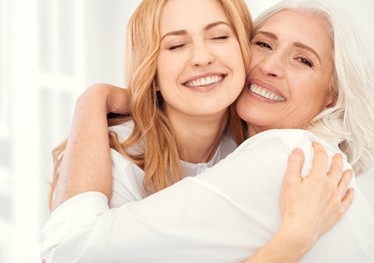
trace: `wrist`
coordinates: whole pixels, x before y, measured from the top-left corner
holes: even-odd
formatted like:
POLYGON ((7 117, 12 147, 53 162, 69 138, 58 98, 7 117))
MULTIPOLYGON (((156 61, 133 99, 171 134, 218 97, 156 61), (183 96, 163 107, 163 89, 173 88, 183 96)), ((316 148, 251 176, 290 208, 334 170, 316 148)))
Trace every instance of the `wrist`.
POLYGON ((295 258, 299 257, 300 259, 313 245, 317 239, 317 233, 311 232, 306 222, 305 226, 298 225, 294 224, 288 225, 283 223, 273 239, 276 239, 278 244, 284 247, 283 248, 293 252, 292 254, 295 255, 295 258))
POLYGON ((109 88, 107 87, 111 85, 98 83, 90 86, 80 95, 76 103, 76 108, 79 108, 80 110, 85 109, 90 112, 90 111, 95 110, 95 111, 100 110, 100 112, 107 114, 111 111, 110 107, 111 97, 111 93, 109 88))
POLYGON ((271 263, 285 262, 290 263, 297 263, 303 256, 308 249, 308 245, 306 245, 297 238, 296 239, 293 232, 290 233, 288 228, 284 229, 281 229, 275 234, 271 240, 258 250, 249 258, 244 263, 264 263, 262 262, 271 263))

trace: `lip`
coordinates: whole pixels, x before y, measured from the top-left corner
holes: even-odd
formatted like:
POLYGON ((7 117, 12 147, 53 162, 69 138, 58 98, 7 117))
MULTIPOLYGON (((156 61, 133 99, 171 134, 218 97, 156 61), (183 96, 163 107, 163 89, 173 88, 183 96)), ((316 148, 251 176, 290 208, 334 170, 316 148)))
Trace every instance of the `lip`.
POLYGON ((248 87, 248 91, 251 84, 255 84, 259 86, 264 89, 269 90, 270 92, 275 94, 281 97, 286 98, 279 89, 272 85, 264 81, 257 79, 247 79, 246 84, 247 89, 248 87))
POLYGON ((226 77, 228 74, 224 72, 210 72, 208 73, 198 74, 191 77, 186 80, 183 80, 180 84, 186 87, 186 83, 194 81, 201 78, 205 78, 213 76, 217 76, 218 75, 223 77, 220 81, 213 84, 208 85, 204 86, 188 87, 189 88, 197 88, 213 86, 217 84, 217 83, 221 83, 226 77))

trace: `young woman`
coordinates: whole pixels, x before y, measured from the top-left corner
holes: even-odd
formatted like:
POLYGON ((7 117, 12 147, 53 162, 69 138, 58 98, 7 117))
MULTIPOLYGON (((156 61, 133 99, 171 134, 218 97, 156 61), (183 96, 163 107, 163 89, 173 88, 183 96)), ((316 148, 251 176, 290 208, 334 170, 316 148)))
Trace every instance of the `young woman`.
MULTIPOLYGON (((117 132, 126 142, 120 146, 118 140, 111 140, 115 149, 125 154, 131 166, 130 170, 141 169, 138 180, 144 183, 144 193, 140 193, 143 197, 168 186, 186 175, 197 174, 201 168, 200 162, 210 167, 237 147, 234 138, 239 142, 243 141, 244 137, 234 106, 230 112, 229 107, 239 95, 243 88, 245 81, 246 70, 249 64, 249 35, 252 31, 252 22, 247 8, 243 0, 201 1, 173 1, 159 0, 142 2, 130 20, 128 27, 128 81, 131 94, 131 120, 118 128, 117 132), (180 166, 180 160, 185 161, 180 166), (192 11, 194 15, 191 20, 192 11)), ((71 158, 64 158, 65 163, 59 174, 78 179, 70 168, 77 167, 77 175, 87 168, 78 168, 81 164, 79 155, 71 158)), ((71 135, 64 155, 66 156, 86 140, 96 140, 87 134, 76 141, 76 136, 71 135)), ((61 199, 60 191, 65 191, 62 183, 58 185, 55 206, 75 193, 68 194, 61 199)), ((108 187, 105 191, 110 197, 111 191, 111 174, 108 173, 105 180, 108 187)), ((110 160, 109 148, 96 158, 110 160)), ((107 147, 109 141, 105 138, 99 142, 107 147)), ((89 149, 72 153, 80 155, 89 149)), ((82 108, 84 103, 78 102, 77 107, 82 108)), ((78 123, 82 124, 86 120, 80 119, 78 123)), ((88 154, 97 154, 96 150, 88 154)), ((129 176, 138 176, 136 170, 135 174, 129 176)), ((89 182, 81 184, 87 186, 89 182)))
MULTIPOLYGON (((350 43, 341 43, 341 37, 351 33, 340 29, 339 16, 328 6, 320 2, 315 6, 309 6, 302 0, 299 6, 283 4, 260 20, 253 42, 253 59, 248 76, 247 86, 238 102, 238 112, 248 125, 248 134, 252 137, 224 160, 204 173, 193 178, 188 178, 139 202, 130 202, 117 209, 108 210, 106 197, 99 193, 86 193, 70 199, 53 213, 44 233, 52 242, 46 242, 45 252, 54 260, 67 257, 82 262, 91 262, 127 260, 131 261, 180 262, 202 261, 207 262, 239 262, 252 255, 248 262, 268 262, 274 259, 285 262, 296 262, 337 220, 348 207, 352 197, 351 190, 346 194, 347 178, 332 173, 327 176, 321 171, 300 179, 294 171, 286 176, 281 212, 277 207, 281 181, 279 171, 286 171, 286 156, 297 146, 304 150, 307 166, 301 174, 306 175, 311 164, 311 142, 317 140, 324 144, 330 157, 337 152, 344 151, 357 169, 365 169, 370 159, 371 142, 373 110, 368 103, 356 104, 364 89, 372 87, 373 75, 357 75, 357 80, 368 84, 353 86, 355 82, 345 84, 341 80, 349 75, 353 78, 351 64, 344 68, 340 67, 341 60, 345 60, 350 43), (315 200, 306 198, 307 195, 331 201, 326 208, 333 208, 331 213, 323 214, 317 208, 315 200), (368 114, 356 119, 345 108, 354 105, 368 114), (55 233, 59 222, 65 222, 64 233, 55 233), (246 115, 249 111, 264 114, 267 118, 257 118, 252 114, 246 115), (79 220, 74 220, 70 213, 79 211, 79 220), (308 25, 308 31, 301 34, 300 25, 308 25), (284 128, 295 128, 315 131, 316 135, 304 130, 288 130, 284 128), (72 250, 72 246, 82 250, 77 254, 72 250), (337 131, 328 133, 328 129, 337 127, 337 131), (352 134, 352 126, 361 135, 352 134), (286 120, 282 112, 288 112, 286 120), (325 189, 326 184, 333 194, 325 189), (353 137, 355 144, 349 143, 353 137)), ((373 216, 365 201, 356 188, 354 204, 340 223, 319 240, 309 253, 302 259, 306 262, 370 262, 370 248, 373 244, 373 216)), ((129 188, 133 188, 131 180, 123 184, 129 188)), ((370 61, 358 54, 362 62, 370 61)))

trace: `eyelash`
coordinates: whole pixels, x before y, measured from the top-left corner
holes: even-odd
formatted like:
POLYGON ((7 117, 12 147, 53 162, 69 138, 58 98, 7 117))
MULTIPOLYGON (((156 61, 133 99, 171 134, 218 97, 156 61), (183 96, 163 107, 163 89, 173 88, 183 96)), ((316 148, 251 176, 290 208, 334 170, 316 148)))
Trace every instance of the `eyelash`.
POLYGON ((225 35, 221 35, 223 36, 213 37, 210 39, 217 40, 224 40, 229 38, 229 36, 225 35))
POLYGON ((265 42, 259 41, 255 41, 254 44, 260 47, 265 48, 272 50, 272 47, 268 44, 265 42))
POLYGON ((180 48, 184 46, 186 44, 178 44, 180 45, 175 45, 168 48, 170 50, 175 50, 180 48))
POLYGON ((294 59, 305 65, 309 67, 313 68, 313 63, 309 60, 305 58, 301 57, 294 59))
MULTIPOLYGON (((310 60, 303 57, 298 57, 296 58, 295 59, 295 60, 311 68, 313 68, 314 65, 313 64, 310 60)), ((272 50, 271 44, 270 46, 268 43, 260 41, 255 41, 254 44, 262 48, 264 48, 272 50)))
MULTIPOLYGON (((181 48, 186 45, 184 44, 177 44, 179 45, 174 45, 169 47, 168 50, 172 50, 170 51, 175 50, 181 48)), ((211 40, 217 40, 217 41, 221 40, 225 40, 229 38, 230 37, 226 35, 222 35, 224 36, 212 37, 211 40)))

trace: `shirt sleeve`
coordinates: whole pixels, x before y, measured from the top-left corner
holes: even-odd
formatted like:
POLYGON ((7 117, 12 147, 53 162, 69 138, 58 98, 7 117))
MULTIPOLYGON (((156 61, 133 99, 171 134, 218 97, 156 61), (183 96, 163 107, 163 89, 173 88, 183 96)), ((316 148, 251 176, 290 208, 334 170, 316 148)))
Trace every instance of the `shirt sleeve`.
POLYGON ((112 195, 109 204, 110 208, 118 207, 132 201, 137 201, 142 200, 145 196, 143 185, 144 172, 137 166, 133 164, 121 154, 115 150, 111 149, 112 171, 112 195))
MULTIPOLYGON (((329 144, 319 139, 311 133, 304 130, 271 130, 261 133, 249 139, 239 146, 237 150, 215 166, 209 169, 205 173, 198 176, 199 179, 205 181, 232 198, 240 208, 247 212, 250 221, 253 228, 252 235, 257 233, 265 239, 270 240, 278 228, 281 222, 281 214, 279 204, 280 191, 283 179, 287 166, 287 158, 294 148, 300 148, 304 151, 305 160, 301 176, 305 176, 310 172, 313 161, 313 151, 312 142, 316 141, 322 144, 327 152, 329 159, 328 168, 334 155, 341 152, 336 145, 329 144)), ((332 229, 319 239, 315 245, 304 256, 299 262, 374 262, 374 216, 366 200, 357 185, 354 177, 349 186, 355 189, 355 197, 353 203, 345 215, 332 229)), ((345 156, 343 156, 343 169, 352 169, 345 156)), ((260 247, 257 239, 252 239, 248 242, 254 242, 253 246, 260 247)))
MULTIPOLYGON (((306 132, 271 131, 255 136, 244 143, 233 153, 216 165, 194 178, 187 178, 167 188, 140 201, 129 202, 118 208, 110 209, 105 205, 106 200, 101 194, 95 193, 82 194, 70 199, 53 212, 42 233, 42 255, 48 263, 71 262, 197 262, 242 262, 270 239, 278 229, 281 218, 279 206, 280 189, 289 153, 297 146, 305 152, 305 166, 304 175, 308 173, 312 162, 312 149, 311 142, 317 138, 306 132)), ((373 262, 374 216, 357 188, 354 203, 340 222, 317 242, 315 246, 306 254, 300 262, 334 262, 338 263, 359 262, 373 262)), ((337 148, 325 144, 330 160, 337 148)))
POLYGON ((203 181, 193 178, 187 178, 170 187, 140 201, 128 203, 118 208, 109 209, 104 204, 105 200, 100 193, 86 193, 75 196, 56 209, 42 231, 42 256, 48 263, 83 262, 154 262, 158 263, 193 262, 240 262, 245 260, 250 253, 246 244, 250 236, 250 228, 231 227, 245 225, 248 218, 245 212, 228 196, 203 181), (222 218, 222 212, 228 213, 222 218))
POLYGON ((84 246, 85 242, 97 220, 100 215, 109 209, 108 206, 108 199, 103 193, 97 192, 87 192, 75 196, 67 200, 51 213, 50 217, 43 229, 40 236, 42 242, 41 255, 42 258, 48 259, 48 262, 76 262, 67 260, 65 259, 76 258, 84 246), (66 257, 58 251, 66 252, 68 256, 66 257), (56 250, 57 254, 52 252, 56 250))
MULTIPOLYGON (((110 150, 112 165, 112 194, 108 204, 110 208, 118 207, 132 201, 137 201, 143 199, 145 196, 145 192, 143 188, 143 183, 144 173, 141 169, 120 153, 113 149, 110 150)), ((125 141, 133 131, 134 125, 133 121, 128 121, 118 125, 109 127, 108 130, 116 133, 120 142, 125 141)), ((135 146, 129 151, 133 154, 142 152, 142 144, 135 146)))

